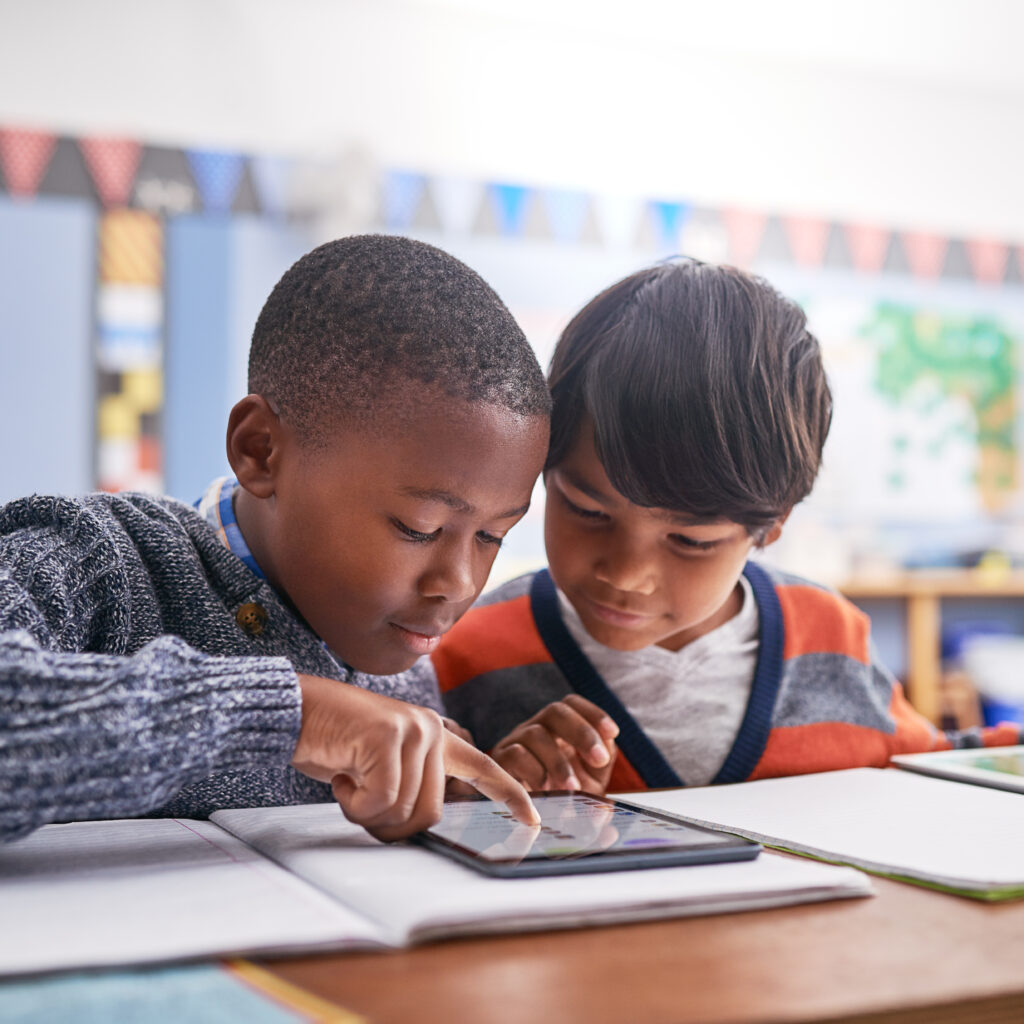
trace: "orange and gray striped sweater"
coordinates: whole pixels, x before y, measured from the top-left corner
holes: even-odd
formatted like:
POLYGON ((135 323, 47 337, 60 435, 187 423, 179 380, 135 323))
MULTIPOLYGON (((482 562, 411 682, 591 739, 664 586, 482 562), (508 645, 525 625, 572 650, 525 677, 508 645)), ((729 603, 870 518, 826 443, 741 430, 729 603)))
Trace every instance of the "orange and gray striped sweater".
MULTIPOLYGON (((966 746, 1024 743, 1024 729, 1014 724, 952 733, 940 731, 911 707, 898 681, 873 658, 868 616, 837 593, 794 576, 748 562, 744 570, 756 600, 760 619, 759 648, 753 683, 743 720, 714 784, 862 766, 885 766, 891 755, 966 746)), ((488 751, 511 730, 550 703, 575 691, 601 707, 619 724, 618 754, 609 785, 610 792, 686 785, 590 663, 562 621, 557 594, 549 574, 544 570, 509 582, 483 598, 454 626, 431 657, 448 714, 470 731, 479 747, 488 751)))

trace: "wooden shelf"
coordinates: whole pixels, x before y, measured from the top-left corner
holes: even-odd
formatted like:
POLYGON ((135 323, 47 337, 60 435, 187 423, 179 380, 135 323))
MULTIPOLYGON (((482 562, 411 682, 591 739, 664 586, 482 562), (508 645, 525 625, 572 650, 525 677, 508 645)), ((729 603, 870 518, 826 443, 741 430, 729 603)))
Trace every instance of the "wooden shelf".
POLYGON ((1024 597, 1024 571, 1020 570, 1002 572, 975 570, 918 570, 895 573, 860 575, 851 578, 839 587, 842 593, 852 598, 904 598, 920 595, 932 595, 943 597, 1024 597))
POLYGON ((941 601, 945 598, 982 598, 1005 599, 1024 598, 1024 571, 983 569, 961 570, 941 569, 858 575, 838 587, 842 593, 853 600, 903 600, 906 606, 907 656, 907 696, 921 713, 937 724, 940 718, 941 642, 941 601))

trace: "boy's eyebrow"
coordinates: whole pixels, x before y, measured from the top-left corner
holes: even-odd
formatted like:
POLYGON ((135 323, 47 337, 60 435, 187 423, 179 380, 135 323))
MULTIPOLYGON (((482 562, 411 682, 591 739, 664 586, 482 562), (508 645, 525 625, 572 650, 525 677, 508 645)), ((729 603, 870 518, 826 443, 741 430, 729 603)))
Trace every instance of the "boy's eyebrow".
MULTIPOLYGON (((478 510, 467 501, 451 492, 441 489, 426 489, 410 487, 401 488, 401 493, 419 500, 437 502, 464 514, 473 514, 478 510)), ((499 514, 495 517, 499 519, 514 518, 523 515, 529 510, 530 502, 526 502, 524 505, 499 514)))

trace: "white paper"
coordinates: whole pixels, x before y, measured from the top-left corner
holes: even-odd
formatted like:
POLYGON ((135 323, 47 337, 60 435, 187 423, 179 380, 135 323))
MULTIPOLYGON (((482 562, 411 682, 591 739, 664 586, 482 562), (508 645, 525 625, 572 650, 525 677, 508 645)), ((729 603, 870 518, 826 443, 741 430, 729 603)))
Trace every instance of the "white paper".
POLYGON ((941 780, 892 769, 859 768, 847 770, 742 783, 734 785, 631 794, 622 799, 682 816, 693 822, 727 830, 769 844, 867 868, 958 888, 982 891, 1024 888, 1024 797, 1018 794, 941 780))
POLYGON ((344 819, 335 804, 216 812, 219 823, 172 819, 93 822, 46 826, 24 839, 0 847, 0 975, 63 969, 148 963, 233 954, 397 946, 445 935, 506 931, 743 910, 870 894, 870 881, 859 872, 764 854, 752 862, 532 879, 493 880, 420 847, 381 844, 344 819))
POLYGON ((377 945, 381 938, 372 924, 304 884, 209 822, 168 819, 88 822, 46 826, 22 840, 0 846, 0 973, 7 974, 65 968, 165 961, 206 955, 276 950, 310 946, 377 945))
POLYGON ((376 922, 398 946, 433 936, 516 930, 729 911, 871 893, 869 880, 859 872, 765 854, 751 861, 720 864, 534 878, 503 879, 488 877, 428 850, 402 844, 387 846, 379 845, 350 823, 331 804, 267 809, 218 811, 213 819, 294 873, 376 922))

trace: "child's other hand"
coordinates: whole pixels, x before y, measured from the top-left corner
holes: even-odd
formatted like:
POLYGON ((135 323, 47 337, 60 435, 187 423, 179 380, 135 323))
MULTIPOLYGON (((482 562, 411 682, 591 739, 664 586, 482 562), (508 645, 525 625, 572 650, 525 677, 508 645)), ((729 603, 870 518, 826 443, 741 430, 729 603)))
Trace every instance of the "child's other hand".
POLYGON ((524 788, 486 755, 448 729, 435 712, 332 680, 299 674, 302 697, 302 724, 291 764, 306 775, 329 783, 347 819, 364 826, 374 837, 386 841, 398 840, 439 822, 447 776, 459 778, 490 798, 506 804, 517 820, 529 825, 538 824, 540 819, 524 788))
POLYGON ((496 761, 530 790, 580 790, 599 795, 605 794, 617 751, 614 741, 619 731, 618 726, 601 708, 577 694, 570 694, 562 700, 551 703, 499 741, 491 752, 496 761))

